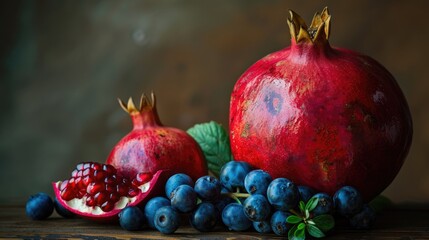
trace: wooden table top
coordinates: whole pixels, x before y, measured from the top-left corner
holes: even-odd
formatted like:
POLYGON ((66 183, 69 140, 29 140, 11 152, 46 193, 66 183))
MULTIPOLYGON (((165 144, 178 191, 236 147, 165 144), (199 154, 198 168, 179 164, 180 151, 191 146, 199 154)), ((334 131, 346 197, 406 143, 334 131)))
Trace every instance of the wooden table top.
MULTIPOLYGON (((97 223, 82 219, 65 219, 54 213, 51 217, 46 220, 40 221, 32 221, 26 217, 24 207, 0 206, 0 238, 43 239, 284 239, 284 237, 277 236, 273 234, 260 234, 256 232, 236 232, 228 231, 224 228, 220 226, 215 231, 207 233, 201 233, 189 226, 182 226, 173 235, 164 235, 156 231, 148 229, 135 232, 131 232, 124 230, 117 224, 112 223, 108 224, 97 223)), ((429 209, 397 209, 384 210, 380 215, 379 213, 375 228, 369 231, 363 231, 353 230, 346 227, 337 226, 335 230, 325 239, 429 239, 429 209)))

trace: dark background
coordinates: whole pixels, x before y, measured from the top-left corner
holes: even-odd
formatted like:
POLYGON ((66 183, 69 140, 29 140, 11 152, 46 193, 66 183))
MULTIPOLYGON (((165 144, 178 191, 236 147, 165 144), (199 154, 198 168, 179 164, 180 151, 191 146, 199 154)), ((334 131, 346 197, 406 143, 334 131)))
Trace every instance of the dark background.
POLYGON ((32 193, 43 191, 51 193, 50 181, 66 178, 77 163, 83 161, 104 161, 114 144, 131 129, 131 121, 119 106, 116 98, 139 97, 141 93, 154 90, 157 95, 159 111, 163 124, 186 129, 197 123, 214 120, 228 127, 229 97, 235 82, 244 70, 263 56, 289 45, 290 37, 286 21, 289 9, 295 10, 309 23, 314 13, 328 6, 332 15, 331 44, 355 50, 371 56, 385 65, 396 78, 408 100, 413 116, 415 133, 410 153, 399 175, 384 194, 397 202, 425 202, 429 200, 428 156, 429 152, 428 69, 429 31, 426 19, 429 1, 298 1, 203 0, 139 1, 70 1, 0 1, 0 190, 0 203, 21 203, 32 193))

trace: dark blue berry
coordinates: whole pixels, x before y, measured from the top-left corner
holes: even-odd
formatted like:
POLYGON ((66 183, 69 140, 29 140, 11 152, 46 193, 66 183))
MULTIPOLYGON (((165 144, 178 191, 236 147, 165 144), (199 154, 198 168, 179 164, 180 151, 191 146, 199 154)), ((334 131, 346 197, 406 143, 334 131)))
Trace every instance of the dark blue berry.
POLYGON ((231 230, 236 231, 244 231, 248 229, 252 226, 252 222, 248 219, 244 213, 242 205, 237 203, 232 203, 227 205, 224 209, 222 213, 222 220, 225 225, 231 230))
POLYGON ((272 180, 272 177, 266 172, 262 170, 258 169, 259 170, 254 170, 248 173, 245 178, 244 181, 244 185, 247 192, 251 194, 261 194, 265 196, 266 196, 267 189, 269 185, 272 180))
POLYGON ((220 178, 221 184, 229 190, 234 192, 237 188, 241 188, 244 189, 244 180, 246 176, 252 169, 250 165, 248 163, 240 161, 231 161, 223 165, 220 171, 220 178))
POLYGON ((287 211, 296 207, 299 201, 299 193, 298 189, 295 184, 291 181, 285 178, 277 178, 272 181, 269 186, 267 190, 267 197, 269 202, 276 210, 280 210, 287 211))
POLYGON ((188 185, 192 187, 194 186, 194 183, 190 176, 187 175, 183 173, 179 173, 171 176, 167 181, 165 185, 165 193, 168 198, 172 198, 170 196, 171 192, 175 190, 178 186, 183 185, 188 185))
POLYGON ((26 215, 33 220, 42 220, 47 218, 53 213, 54 209, 54 203, 51 198, 50 196, 45 193, 37 193, 37 194, 30 196, 26 204, 26 215))
POLYGON ((169 234, 173 233, 179 228, 180 224, 180 215, 177 211, 177 210, 170 206, 166 206, 159 208, 156 212, 154 218, 154 222, 155 228, 159 231, 164 234, 169 234))
POLYGON ((314 215, 315 216, 326 214, 332 214, 333 210, 333 201, 331 197, 328 194, 324 193, 318 193, 313 196, 314 197, 318 199, 318 203, 312 212, 314 215))
POLYGON ((183 213, 187 213, 191 211, 196 208, 197 202, 197 195, 194 190, 193 188, 188 185, 179 185, 170 195, 171 206, 178 210, 178 211, 183 213))
POLYGON ((207 202, 203 202, 199 204, 198 204, 196 209, 191 213, 189 217, 191 225, 197 230, 202 232, 206 232, 212 230, 216 225, 218 218, 218 212, 216 208, 212 203, 207 202))
POLYGON ((130 231, 134 231, 141 230, 143 227, 145 217, 143 213, 140 208, 133 206, 135 207, 127 207, 122 210, 119 214, 119 222, 121 227, 126 230, 130 231))
POLYGON ((317 194, 316 193, 313 189, 307 186, 300 185, 299 187, 298 185, 298 189, 300 196, 300 200, 304 202, 305 203, 307 203, 313 195, 317 194))
POLYGON ((266 234, 267 233, 271 233, 272 231, 271 225, 270 223, 270 219, 268 220, 266 220, 258 222, 253 222, 253 226, 254 228, 257 232, 266 234))
POLYGON ((145 206, 144 211, 146 221, 151 228, 155 228, 154 222, 154 218, 156 211, 160 208, 164 206, 170 206, 170 200, 169 200, 164 197, 157 197, 150 199, 145 206))
POLYGON ((251 195, 244 201, 243 206, 245 215, 252 221, 261 221, 266 220, 269 216, 271 212, 271 207, 266 197, 260 194, 254 194, 252 195, 251 195))
POLYGON ((368 205, 364 205, 361 211, 350 218, 350 224, 353 228, 358 229, 371 229, 373 226, 376 219, 376 214, 374 210, 369 206, 368 205))
POLYGON ((341 188, 335 193, 335 194, 333 198, 334 204, 334 209, 341 215, 346 217, 350 217, 360 212, 363 206, 363 202, 362 197, 360 193, 356 188, 349 186, 345 186, 341 188))
POLYGON ((220 181, 216 178, 212 176, 203 176, 198 179, 195 184, 194 189, 200 199, 204 201, 209 201, 213 202, 217 201, 220 197, 221 193, 221 185, 220 181))
POLYGON ((71 218, 75 217, 75 214, 65 208, 61 205, 56 197, 54 199, 54 205, 56 212, 60 215, 65 218, 71 218))
POLYGON ((288 213, 290 212, 280 211, 281 210, 274 212, 271 218, 270 223, 272 230, 275 234, 282 236, 286 236, 288 233, 288 232, 292 226, 291 224, 287 223, 286 219, 292 214, 288 213))

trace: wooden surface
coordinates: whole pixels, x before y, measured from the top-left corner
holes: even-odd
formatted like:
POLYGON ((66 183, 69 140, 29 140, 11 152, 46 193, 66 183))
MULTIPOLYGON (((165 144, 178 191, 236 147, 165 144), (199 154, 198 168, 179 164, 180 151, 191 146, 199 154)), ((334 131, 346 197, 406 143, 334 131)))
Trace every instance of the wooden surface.
MULTIPOLYGON (((43 239, 179 239, 177 238, 186 239, 285 239, 273 234, 262 235, 255 232, 231 232, 219 226, 214 232, 206 233, 201 233, 188 226, 182 226, 175 234, 169 235, 163 235, 158 232, 147 229, 136 232, 123 231, 118 224, 104 224, 96 223, 81 219, 64 219, 55 214, 48 219, 43 221, 33 221, 28 219, 25 215, 25 211, 23 207, 6 207, 4 206, 0 208, 0 238, 43 239)), ((330 234, 328 239, 429 239, 429 210, 408 210, 393 209, 391 210, 386 210, 379 215, 375 228, 370 231, 357 231, 342 227, 337 227, 335 231, 330 234)))

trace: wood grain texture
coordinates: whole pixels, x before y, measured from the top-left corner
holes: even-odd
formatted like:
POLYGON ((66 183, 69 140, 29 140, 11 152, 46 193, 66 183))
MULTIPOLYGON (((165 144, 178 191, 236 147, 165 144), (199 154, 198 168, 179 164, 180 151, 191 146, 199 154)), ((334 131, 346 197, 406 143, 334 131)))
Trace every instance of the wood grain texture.
MULTIPOLYGON (((207 233, 200 233, 188 225, 180 227, 177 232, 171 235, 165 235, 147 228, 141 231, 131 232, 121 229, 119 225, 114 223, 106 224, 96 223, 81 219, 65 219, 55 214, 46 220, 40 221, 33 221, 28 219, 25 215, 25 209, 22 207, 6 207, 0 207, 0 238, 43 239, 283 239, 285 238, 271 234, 267 234, 263 235, 252 231, 246 232, 232 232, 220 226, 217 227, 215 231, 207 233)), ((429 209, 423 210, 410 209, 404 210, 398 209, 386 210, 380 214, 374 229, 370 231, 359 231, 348 228, 341 222, 337 222, 338 227, 329 235, 329 239, 429 239, 429 209)))

